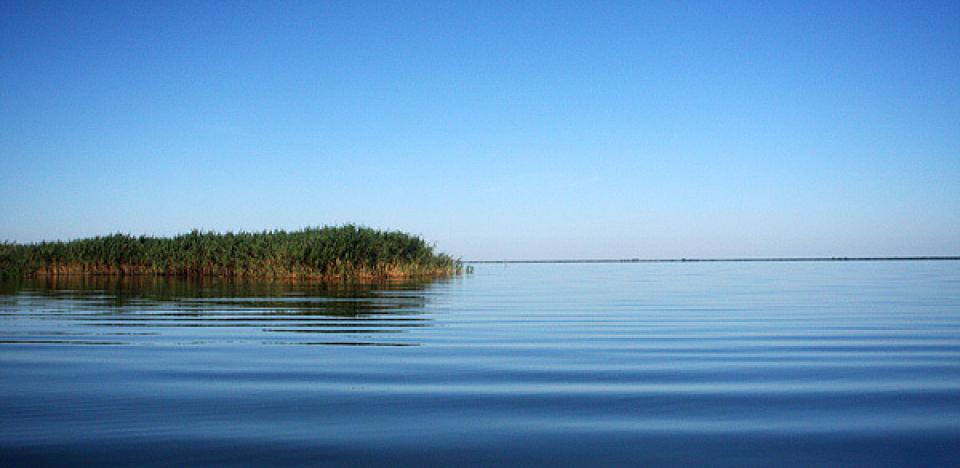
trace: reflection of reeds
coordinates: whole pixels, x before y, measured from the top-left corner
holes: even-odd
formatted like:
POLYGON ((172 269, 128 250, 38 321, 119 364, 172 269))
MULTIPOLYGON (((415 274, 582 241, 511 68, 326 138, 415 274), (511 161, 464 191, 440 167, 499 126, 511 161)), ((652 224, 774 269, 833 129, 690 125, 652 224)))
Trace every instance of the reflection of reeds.
POLYGON ((332 227, 312 228, 290 232, 278 230, 255 233, 220 233, 195 231, 170 238, 138 237, 120 234, 61 242, 44 242, 32 244, 0 243, 0 276, 9 277, 77 275, 162 276, 260 278, 297 278, 333 281, 356 280, 372 280, 448 276, 461 273, 461 262, 445 254, 438 254, 421 238, 397 231, 383 231, 350 225, 332 227))
POLYGON ((408 315, 421 313, 429 296, 423 292, 433 285, 448 282, 450 278, 411 278, 370 281, 328 282, 290 278, 269 279, 232 277, 196 277, 129 275, 41 275, 33 278, 16 278, 0 281, 0 305, 6 299, 15 304, 17 295, 39 297, 51 304, 56 301, 64 301, 72 310, 107 310, 151 314, 156 307, 165 314, 192 316, 225 312, 233 314, 252 314, 259 317, 282 316, 328 316, 361 317, 384 314, 403 313, 408 315))

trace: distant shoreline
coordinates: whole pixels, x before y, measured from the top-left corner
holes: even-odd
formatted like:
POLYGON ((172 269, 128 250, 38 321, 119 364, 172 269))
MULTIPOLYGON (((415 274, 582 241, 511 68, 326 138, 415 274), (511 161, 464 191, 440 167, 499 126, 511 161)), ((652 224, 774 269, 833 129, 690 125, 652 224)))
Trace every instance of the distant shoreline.
POLYGON ((677 263, 700 262, 844 262, 853 261, 858 262, 881 261, 960 261, 960 256, 893 256, 891 257, 768 257, 746 258, 666 258, 660 259, 640 258, 618 259, 553 259, 531 260, 464 260, 463 264, 547 264, 551 263, 558 264, 585 263, 677 263))

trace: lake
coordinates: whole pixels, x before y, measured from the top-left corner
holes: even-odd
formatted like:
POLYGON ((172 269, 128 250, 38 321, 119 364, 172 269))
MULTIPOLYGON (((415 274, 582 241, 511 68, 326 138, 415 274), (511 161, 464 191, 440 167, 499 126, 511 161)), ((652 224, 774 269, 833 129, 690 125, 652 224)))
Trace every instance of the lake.
POLYGON ((960 463, 960 262, 951 261, 868 262, 551 264, 479 264, 473 274, 435 282, 341 287, 308 284, 89 278, 25 281, 0 288, 0 466, 72 465, 481 465, 944 466, 960 463))

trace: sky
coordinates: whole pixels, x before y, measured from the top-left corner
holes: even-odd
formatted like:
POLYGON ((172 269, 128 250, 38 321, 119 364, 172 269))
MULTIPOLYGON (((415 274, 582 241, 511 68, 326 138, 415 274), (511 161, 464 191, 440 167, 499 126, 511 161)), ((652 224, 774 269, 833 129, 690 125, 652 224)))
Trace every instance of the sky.
POLYGON ((170 235, 190 230, 253 231, 351 223, 410 232, 465 260, 499 259, 927 255, 960 255, 960 2, 674 2, 374 2, 0 1, 0 241, 32 242, 116 233, 170 235))

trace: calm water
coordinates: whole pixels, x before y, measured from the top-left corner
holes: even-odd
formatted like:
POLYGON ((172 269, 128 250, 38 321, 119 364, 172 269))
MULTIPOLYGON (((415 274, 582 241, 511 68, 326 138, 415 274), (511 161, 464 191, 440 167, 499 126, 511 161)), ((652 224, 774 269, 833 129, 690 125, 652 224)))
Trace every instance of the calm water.
POLYGON ((746 465, 956 466, 960 461, 960 262, 852 262, 842 263, 589 264, 581 265, 478 265, 474 274, 437 283, 330 289, 312 285, 114 281, 31 282, 0 289, 0 465, 118 465, 379 464, 746 465))

